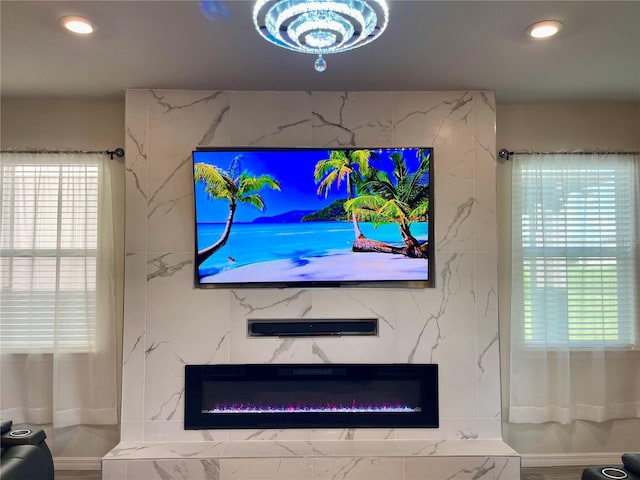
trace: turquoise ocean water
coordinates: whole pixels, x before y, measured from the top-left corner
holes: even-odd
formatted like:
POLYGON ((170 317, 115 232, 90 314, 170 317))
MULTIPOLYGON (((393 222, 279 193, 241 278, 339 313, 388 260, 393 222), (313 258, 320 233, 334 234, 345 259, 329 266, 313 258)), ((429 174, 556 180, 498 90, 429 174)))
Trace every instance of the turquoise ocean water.
MULTIPOLYGON (((201 277, 215 274, 223 270, 256 263, 285 259, 289 259, 297 263, 304 263, 306 258, 312 257, 325 256, 337 251, 350 251, 354 238, 354 231, 352 222, 301 222, 303 223, 233 224, 229 240, 225 246, 200 265, 199 273, 201 277)), ((404 246, 398 226, 394 224, 383 224, 375 228, 372 223, 359 223, 361 231, 366 237, 399 246, 404 246)), ((218 240, 224 229, 224 224, 198 223, 197 227, 198 237, 198 248, 202 249, 218 240)), ((424 222, 411 224, 411 233, 420 241, 426 241, 428 236, 428 224, 424 222)))

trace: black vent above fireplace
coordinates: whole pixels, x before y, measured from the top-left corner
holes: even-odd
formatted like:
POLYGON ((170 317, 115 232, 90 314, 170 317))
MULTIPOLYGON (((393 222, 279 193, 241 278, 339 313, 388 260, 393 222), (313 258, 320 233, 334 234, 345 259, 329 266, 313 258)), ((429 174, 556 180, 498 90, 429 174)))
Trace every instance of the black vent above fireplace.
POLYGON ((296 337, 306 336, 363 335, 378 335, 378 318, 372 318, 370 319, 351 319, 347 320, 331 319, 311 319, 277 320, 248 319, 248 336, 253 337, 259 336, 296 337))
POLYGON ((187 365, 185 372, 185 429, 246 428, 400 427, 438 427, 438 370, 436 364, 253 364, 249 365, 187 365))

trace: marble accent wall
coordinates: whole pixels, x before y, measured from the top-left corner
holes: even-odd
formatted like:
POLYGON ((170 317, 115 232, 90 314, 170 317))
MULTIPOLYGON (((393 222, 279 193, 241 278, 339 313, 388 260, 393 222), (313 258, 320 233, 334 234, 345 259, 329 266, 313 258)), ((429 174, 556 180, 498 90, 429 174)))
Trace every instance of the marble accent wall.
POLYGON ((301 92, 129 90, 126 97, 126 251, 123 368, 122 442, 239 441, 261 439, 281 440, 398 439, 501 439, 497 298, 495 103, 493 92, 301 92), (434 147, 436 288, 418 289, 390 288, 358 288, 202 290, 193 288, 193 224, 191 152, 197 146, 384 146, 422 145, 434 147), (439 363, 441 428, 435 429, 206 430, 183 431, 184 364, 253 363, 411 362, 439 363), (313 338, 246 338, 247 318, 326 318, 379 317, 380 335, 373 337, 313 338))

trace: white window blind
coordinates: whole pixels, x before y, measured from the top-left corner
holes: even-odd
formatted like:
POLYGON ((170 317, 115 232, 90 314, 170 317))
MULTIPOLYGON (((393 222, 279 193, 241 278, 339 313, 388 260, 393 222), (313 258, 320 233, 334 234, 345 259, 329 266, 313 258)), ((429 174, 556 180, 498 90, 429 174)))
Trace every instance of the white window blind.
POLYGON ((0 346, 4 350, 50 350, 54 348, 68 350, 91 351, 95 346, 96 292, 96 256, 97 248, 99 163, 90 161, 65 161, 63 156, 56 156, 58 160, 10 162, 5 160, 0 171, 1 178, 0 213, 1 217, 0 252, 1 301, 0 308, 0 346))
POLYGON ((514 165, 512 190, 513 234, 513 283, 523 311, 513 318, 521 318, 522 344, 532 347, 570 346, 580 348, 607 345, 614 347, 634 346, 636 342, 635 319, 637 300, 637 245, 634 232, 638 214, 635 200, 637 185, 632 158, 601 154, 597 158, 563 155, 559 158, 529 158, 514 165))

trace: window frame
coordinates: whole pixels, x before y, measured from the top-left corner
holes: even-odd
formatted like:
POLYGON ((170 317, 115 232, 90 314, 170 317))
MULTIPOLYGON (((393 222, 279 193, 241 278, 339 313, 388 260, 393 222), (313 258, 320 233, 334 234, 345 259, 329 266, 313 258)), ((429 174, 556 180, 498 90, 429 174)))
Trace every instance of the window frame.
MULTIPOLYGON (((517 194, 520 208, 512 207, 512 228, 511 243, 519 242, 522 254, 512 258, 512 276, 516 276, 522 290, 522 304, 516 307, 522 309, 520 317, 521 322, 519 340, 523 349, 534 355, 536 351, 568 350, 572 352, 591 351, 598 349, 610 351, 640 351, 640 344, 638 320, 638 299, 640 291, 638 273, 638 263, 640 259, 637 241, 628 243, 618 241, 618 245, 607 246, 599 245, 593 247, 593 253, 588 253, 590 247, 560 247, 556 249, 544 246, 535 245, 537 236, 544 232, 544 224, 539 230, 534 226, 528 234, 531 240, 529 246, 525 240, 525 222, 535 223, 535 215, 530 215, 532 208, 527 209, 525 195, 517 189, 526 183, 525 173, 526 165, 513 174, 511 185, 512 191, 512 205, 516 203, 513 200, 517 194), (558 331, 564 332, 563 338, 549 339, 546 331, 539 339, 527 337, 527 331, 536 328, 534 314, 527 311, 527 307, 532 308, 532 287, 536 282, 535 265, 538 261, 543 263, 554 258, 564 259, 566 265, 562 271, 565 275, 564 295, 568 306, 571 286, 568 279, 572 263, 591 258, 595 259, 602 268, 608 258, 616 258, 616 311, 624 310, 628 312, 627 322, 616 321, 616 327, 623 330, 617 340, 607 340, 605 332, 600 339, 588 340, 571 339, 571 317, 568 315, 556 321, 544 320, 536 327, 544 331, 548 325, 559 325, 558 331), (630 249, 635 267, 628 270, 628 276, 622 277, 624 268, 618 268, 625 249, 630 249), (620 285, 628 280, 632 280, 632 299, 629 308, 620 308, 626 304, 626 298, 620 292, 620 285)), ((632 194, 627 196, 628 201, 627 205, 637 219, 640 212, 632 194)), ((640 188, 638 176, 631 176, 630 189, 637 195, 640 188)), ((625 217, 619 208, 613 214, 616 228, 625 217)), ((606 333, 606 317, 601 316, 600 326, 606 333)), ((546 309, 541 302, 540 307, 538 315, 543 316, 546 309)), ((540 288, 548 290, 549 279, 543 279, 545 284, 540 288)), ((623 195, 615 190, 615 196, 617 203, 623 195)), ((585 283, 579 283, 577 287, 584 287, 585 283)), ((628 224, 634 225, 633 218, 628 224)), ((604 169, 612 169, 606 165, 604 169)), ((638 161, 632 158, 628 161, 638 161)), ((586 209, 580 213, 585 214, 586 209)))
MULTIPOLYGON (((98 237, 100 206, 100 181, 101 169, 98 161, 61 158, 57 154, 55 160, 48 160, 34 156, 20 160, 3 161, 0 171, 0 222, 4 229, 9 222, 10 233, 5 232, 0 239, 0 268, 7 267, 11 272, 0 276, 2 295, 9 299, 13 294, 19 303, 21 292, 25 297, 41 295, 45 302, 44 309, 53 308, 53 312, 44 315, 40 328, 46 338, 40 343, 31 340, 20 342, 13 339, 5 340, 0 335, 0 347, 3 352, 12 354, 31 353, 52 353, 57 347, 68 353, 94 353, 97 348, 97 293, 98 237), (34 184, 38 182, 38 166, 54 167, 58 174, 57 179, 57 190, 55 214, 48 219, 56 218, 55 245, 51 248, 38 248, 38 240, 34 240, 34 248, 25 247, 16 236, 16 219, 20 214, 20 205, 13 203, 20 184, 15 179, 16 167, 34 167, 33 178, 34 184), (96 238, 95 245, 81 247, 70 245, 62 247, 69 239, 62 239, 63 223, 64 211, 64 184, 85 180, 89 177, 95 179, 95 183, 83 182, 86 201, 82 207, 86 208, 83 235, 87 237, 87 231, 96 238), (50 270, 55 276, 53 288, 36 288, 22 290, 14 286, 19 277, 14 276, 15 259, 31 259, 31 269, 38 260, 55 259, 55 269, 50 270), (87 259, 93 264, 89 266, 90 275, 84 278, 85 289, 65 288, 61 289, 64 261, 74 259, 87 259), (71 297, 84 297, 76 303, 84 307, 84 312, 89 314, 81 324, 84 328, 69 329, 69 314, 65 318, 63 326, 56 326, 56 310, 71 297), (95 223, 86 222, 86 212, 95 206, 95 223), (66 327, 70 333, 63 334, 61 339, 56 340, 56 331, 66 327), (74 343, 70 339, 76 334, 82 339, 74 343), (6 176, 10 170, 13 179, 5 183, 6 176), (7 186, 9 202, 5 196, 7 186), (86 288, 87 283, 94 288, 86 288), (82 167, 77 169, 68 167, 82 167)), ((20 314, 16 314, 15 328, 29 328, 30 324, 26 321, 20 322, 20 314)), ((34 226, 33 236, 44 233, 36 231, 37 218, 35 212, 29 220, 34 226)), ((0 329, 6 329, 0 317, 0 329)), ((34 201, 34 211, 41 205, 34 201)), ((70 230, 75 234, 75 222, 70 230)))

